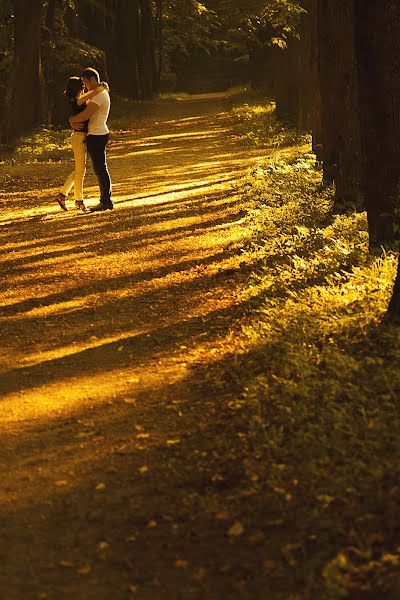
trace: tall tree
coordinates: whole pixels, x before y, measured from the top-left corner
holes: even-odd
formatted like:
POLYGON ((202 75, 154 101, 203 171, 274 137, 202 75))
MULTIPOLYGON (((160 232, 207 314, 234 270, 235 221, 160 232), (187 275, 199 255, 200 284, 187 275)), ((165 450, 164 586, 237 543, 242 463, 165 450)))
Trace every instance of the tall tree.
POLYGON ((319 2, 315 0, 312 8, 316 13, 318 32, 317 44, 318 64, 318 83, 321 100, 322 148, 324 168, 324 180, 329 183, 335 182, 335 207, 340 210, 350 202, 354 206, 360 203, 360 137, 358 107, 358 87, 354 32, 356 26, 353 0, 331 0, 327 2, 319 2))
POLYGON ((35 124, 40 122, 43 118, 44 106, 43 82, 41 60, 41 32, 42 0, 14 0, 14 58, 10 78, 10 94, 7 104, 4 127, 8 140, 28 130, 35 124))
POLYGON ((158 72, 156 62, 155 26, 153 14, 152 10, 153 6, 152 0, 139 0, 140 14, 140 45, 141 51, 138 58, 139 75, 139 79, 141 86, 141 96, 145 99, 151 99, 158 91, 158 72))
POLYGON ((362 179, 368 220, 370 243, 371 247, 382 245, 392 241, 394 236, 394 218, 398 207, 400 176, 400 8, 399 0, 388 0, 381 2, 374 0, 355 0, 356 44, 360 89, 359 100, 361 120, 361 135, 364 158, 362 168, 362 179))

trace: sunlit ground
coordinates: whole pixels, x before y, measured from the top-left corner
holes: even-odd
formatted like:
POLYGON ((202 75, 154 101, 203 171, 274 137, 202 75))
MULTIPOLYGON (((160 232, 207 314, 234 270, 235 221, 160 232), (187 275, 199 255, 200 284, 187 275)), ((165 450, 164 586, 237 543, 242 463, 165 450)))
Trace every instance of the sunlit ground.
MULTIPOLYGON (((238 244, 243 234, 235 183, 249 165, 262 158, 263 152, 242 148, 230 132, 230 114, 222 98, 210 103, 180 102, 164 119, 156 115, 133 129, 113 136, 109 149, 109 166, 113 182, 115 210, 111 213, 86 215, 77 212, 69 200, 70 211, 63 214, 53 199, 72 163, 47 164, 37 163, 1 167, 10 172, 11 189, 4 189, 0 219, 2 286, 1 322, 2 350, 0 417, 3 423, 31 429, 41 422, 60 417, 151 388, 154 373, 169 380, 185 379, 190 361, 211 361, 218 358, 210 352, 215 334, 208 326, 209 320, 222 323, 217 337, 228 335, 234 315, 235 281, 219 276, 228 268, 234 273, 240 258, 228 252, 229 247, 238 244)), ((86 184, 87 204, 97 203, 94 177, 89 171, 86 184)))
MULTIPOLYGON (((262 159, 266 151, 245 149, 232 134, 230 104, 221 96, 158 105, 152 113, 113 134, 108 153, 115 209, 110 213, 78 214, 69 198, 69 211, 64 214, 53 200, 73 164, 64 160, 49 162, 35 162, 33 151, 26 161, 0 164, 1 197, 0 202, 1 279, 0 334, 0 416, 2 443, 0 447, 2 536, 9 539, 0 549, 4 573, 0 575, 0 589, 24 597, 101 597, 111 589, 122 597, 141 586, 137 581, 152 565, 151 555, 166 536, 180 536, 180 522, 188 501, 183 494, 201 481, 191 468, 193 460, 208 461, 199 454, 197 437, 212 440, 223 405, 216 411, 218 380, 210 388, 201 376, 205 367, 219 361, 232 350, 232 331, 242 309, 238 291, 242 284, 240 247, 245 234, 236 183, 249 166, 262 159), (131 552, 134 557, 135 570, 119 566, 131 552), (174 452, 178 447, 184 463, 174 466, 174 452)), ((90 169, 86 179, 87 205, 98 203, 96 183, 90 169)), ((212 511, 221 511, 216 499, 212 511)), ((235 398, 226 403, 235 408, 235 398)))

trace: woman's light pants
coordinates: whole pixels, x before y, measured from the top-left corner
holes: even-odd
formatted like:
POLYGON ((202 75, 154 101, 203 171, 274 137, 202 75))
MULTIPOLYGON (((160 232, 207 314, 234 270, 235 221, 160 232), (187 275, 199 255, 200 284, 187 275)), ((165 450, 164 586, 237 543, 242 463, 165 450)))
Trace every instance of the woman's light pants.
POLYGON ((71 144, 73 152, 75 165, 75 169, 66 180, 61 191, 66 197, 74 186, 74 194, 75 200, 83 200, 83 185, 86 168, 86 155, 87 153, 85 141, 87 133, 74 131, 71 137, 71 144))

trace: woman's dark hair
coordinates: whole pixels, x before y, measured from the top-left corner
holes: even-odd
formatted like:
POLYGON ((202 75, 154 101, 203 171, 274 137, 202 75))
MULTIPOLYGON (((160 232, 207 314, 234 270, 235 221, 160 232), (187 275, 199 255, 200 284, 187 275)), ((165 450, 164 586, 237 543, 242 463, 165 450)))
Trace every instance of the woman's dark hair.
POLYGON ((83 90, 84 86, 83 82, 81 78, 77 76, 73 76, 68 79, 64 92, 64 94, 68 99, 69 101, 73 101, 77 96, 80 91, 83 90))

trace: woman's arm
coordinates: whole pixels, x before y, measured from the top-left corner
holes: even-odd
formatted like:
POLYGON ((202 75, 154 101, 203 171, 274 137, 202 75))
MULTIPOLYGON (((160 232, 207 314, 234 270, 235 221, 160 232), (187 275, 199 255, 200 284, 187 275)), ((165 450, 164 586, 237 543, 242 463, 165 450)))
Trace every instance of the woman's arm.
POLYGON ((105 89, 105 88, 101 83, 96 89, 86 92, 82 94, 77 98, 77 102, 78 106, 80 106, 105 89))

